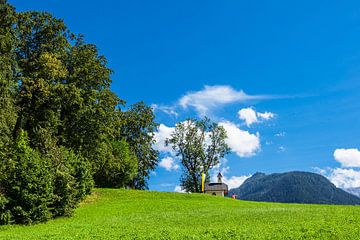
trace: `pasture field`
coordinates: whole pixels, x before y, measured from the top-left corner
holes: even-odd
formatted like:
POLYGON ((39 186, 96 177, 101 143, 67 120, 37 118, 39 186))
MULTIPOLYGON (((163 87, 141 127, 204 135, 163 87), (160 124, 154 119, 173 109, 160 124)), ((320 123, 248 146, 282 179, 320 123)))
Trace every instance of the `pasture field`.
POLYGON ((74 216, 69 218, 59 218, 45 223, 29 226, 0 226, 0 240, 80 239, 231 239, 360 239, 360 206, 339 206, 265 203, 242 201, 199 194, 187 194, 129 190, 95 189, 93 194, 87 198, 75 212, 74 216))

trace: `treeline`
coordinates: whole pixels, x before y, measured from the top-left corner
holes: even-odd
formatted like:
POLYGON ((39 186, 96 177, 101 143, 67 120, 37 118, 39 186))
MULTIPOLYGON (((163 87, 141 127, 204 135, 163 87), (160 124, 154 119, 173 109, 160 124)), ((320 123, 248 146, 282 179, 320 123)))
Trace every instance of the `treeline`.
POLYGON ((54 217, 70 215, 79 202, 89 193, 94 185, 98 187, 130 187, 138 189, 146 189, 150 172, 156 167, 159 153, 152 148, 156 126, 152 109, 141 102, 131 106, 125 111, 120 110, 126 105, 110 88, 112 71, 108 68, 106 58, 100 55, 95 45, 86 43, 82 36, 75 35, 67 28, 62 20, 54 18, 51 14, 40 12, 17 12, 5 0, 0 0, 0 224, 17 223, 27 224, 47 220, 54 217))

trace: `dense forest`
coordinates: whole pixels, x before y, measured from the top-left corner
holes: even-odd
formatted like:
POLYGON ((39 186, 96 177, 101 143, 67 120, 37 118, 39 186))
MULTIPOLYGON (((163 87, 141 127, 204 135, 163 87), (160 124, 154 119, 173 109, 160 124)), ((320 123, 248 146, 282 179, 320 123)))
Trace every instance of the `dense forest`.
POLYGON ((150 172, 157 166, 158 152, 152 148, 154 141, 154 135, 157 125, 154 121, 155 117, 151 108, 141 102, 129 106, 110 89, 112 70, 108 68, 106 58, 100 55, 96 46, 85 42, 84 38, 71 32, 61 19, 54 18, 51 14, 42 12, 16 12, 14 8, 5 1, 1 0, 0 7, 0 224, 17 223, 27 224, 47 220, 54 217, 71 215, 72 211, 86 195, 90 194, 93 186, 102 187, 129 187, 137 189, 146 189, 150 172))

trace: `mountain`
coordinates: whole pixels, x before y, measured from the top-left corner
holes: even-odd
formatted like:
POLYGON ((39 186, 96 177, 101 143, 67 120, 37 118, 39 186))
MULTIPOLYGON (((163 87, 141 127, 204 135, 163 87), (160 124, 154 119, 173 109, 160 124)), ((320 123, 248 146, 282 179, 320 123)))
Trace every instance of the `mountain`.
POLYGON ((267 175, 263 173, 257 173, 248 179, 239 187, 229 191, 230 196, 233 194, 237 195, 237 199, 256 201, 272 202, 293 203, 303 203, 326 204, 356 205, 360 205, 360 198, 357 197, 338 188, 334 185, 326 178, 318 174, 306 172, 296 172, 291 172, 267 175))
POLYGON ((354 188, 343 188, 343 190, 349 193, 358 197, 360 197, 360 187, 356 187, 354 188))

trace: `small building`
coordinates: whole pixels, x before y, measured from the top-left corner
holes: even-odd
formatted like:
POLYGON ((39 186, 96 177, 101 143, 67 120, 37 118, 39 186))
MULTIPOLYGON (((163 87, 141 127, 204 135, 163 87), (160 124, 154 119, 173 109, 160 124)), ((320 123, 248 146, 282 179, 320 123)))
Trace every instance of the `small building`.
POLYGON ((228 193, 228 185, 222 182, 222 176, 220 172, 217 177, 218 177, 218 181, 215 183, 207 183, 206 182, 204 191, 207 195, 208 194, 216 196, 223 196, 223 197, 227 195, 228 193))

